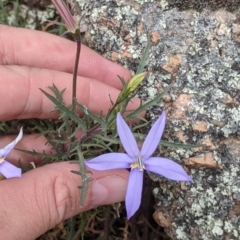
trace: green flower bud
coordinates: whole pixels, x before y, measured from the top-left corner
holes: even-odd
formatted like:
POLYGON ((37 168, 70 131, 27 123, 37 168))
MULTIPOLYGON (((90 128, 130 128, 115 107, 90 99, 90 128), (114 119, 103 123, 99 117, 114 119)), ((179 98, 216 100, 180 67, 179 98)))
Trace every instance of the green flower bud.
POLYGON ((136 75, 132 77, 128 83, 127 82, 123 89, 119 95, 117 99, 118 104, 119 103, 126 99, 129 95, 135 91, 142 82, 147 74, 146 72, 142 73, 136 75))

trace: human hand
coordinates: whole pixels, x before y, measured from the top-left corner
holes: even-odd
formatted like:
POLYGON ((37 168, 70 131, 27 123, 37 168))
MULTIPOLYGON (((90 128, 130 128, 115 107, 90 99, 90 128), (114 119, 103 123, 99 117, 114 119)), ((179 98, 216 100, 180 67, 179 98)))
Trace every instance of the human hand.
MULTIPOLYGON (((77 186, 81 185, 81 178, 69 171, 78 169, 78 165, 61 162, 37 168, 26 173, 20 178, 16 178, 0 181, 0 230, 2 239, 34 239, 60 222, 82 212, 97 206, 123 201, 125 195, 128 177, 128 170, 92 171, 92 181, 83 207, 79 207, 80 192, 77 186)), ((41 32, 4 26, 0 25, 0 90, 1 98, 0 121, 16 119, 41 118, 39 119, 58 118, 58 114, 51 111, 53 104, 40 92, 39 88, 50 91, 46 88, 54 83, 60 90, 66 88, 64 99, 66 105, 71 104, 72 90, 72 74, 75 58, 76 45, 72 42, 56 36, 41 32)), ((87 47, 82 46, 78 75, 77 96, 78 101, 85 105, 93 112, 106 114, 110 105, 109 94, 113 101, 117 98, 121 84, 117 76, 118 74, 126 79, 130 79, 130 73, 125 69, 103 58, 87 47)), ((17 146, 17 148, 42 152, 50 153, 50 146, 45 144, 47 140, 43 137, 36 138, 35 134, 24 136, 17 146)), ((40 163, 41 159, 13 150, 6 159, 17 166, 20 157, 22 165, 27 165, 31 162, 40 163)), ((0 137, 0 149, 13 140, 15 136, 0 137)), ((130 108, 136 108, 139 104, 139 100, 137 99, 131 103, 130 108)))

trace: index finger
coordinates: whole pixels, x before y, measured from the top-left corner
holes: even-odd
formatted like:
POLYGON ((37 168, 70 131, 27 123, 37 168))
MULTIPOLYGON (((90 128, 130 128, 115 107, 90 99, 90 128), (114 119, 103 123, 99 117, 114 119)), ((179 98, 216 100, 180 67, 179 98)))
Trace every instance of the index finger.
MULTIPOLYGON (((74 67, 76 51, 76 43, 66 39, 47 33, 33 30, 11 27, 0 25, 0 64, 5 65, 20 65, 32 67, 50 69, 70 73, 72 73, 74 67)), ((80 61, 78 71, 78 75, 89 78, 96 79, 116 88, 121 90, 122 84, 118 77, 118 75, 127 80, 131 77, 130 72, 121 66, 110 61, 104 58, 89 48, 81 44, 81 50, 80 61)))

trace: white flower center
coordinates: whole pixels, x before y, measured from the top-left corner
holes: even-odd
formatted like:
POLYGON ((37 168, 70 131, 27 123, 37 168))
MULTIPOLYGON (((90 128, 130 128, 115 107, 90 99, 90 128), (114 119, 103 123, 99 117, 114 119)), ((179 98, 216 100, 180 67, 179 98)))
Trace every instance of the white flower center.
POLYGON ((135 162, 134 162, 130 165, 132 169, 134 168, 138 168, 139 171, 143 171, 145 168, 145 166, 144 166, 142 158, 139 156, 138 156, 135 162))

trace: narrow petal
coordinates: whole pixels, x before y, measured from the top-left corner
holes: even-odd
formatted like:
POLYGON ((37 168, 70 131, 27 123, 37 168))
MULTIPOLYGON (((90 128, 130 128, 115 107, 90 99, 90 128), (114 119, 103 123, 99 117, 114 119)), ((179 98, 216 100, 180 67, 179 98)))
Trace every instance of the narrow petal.
POLYGON ((21 128, 19 133, 16 139, 10 143, 2 149, 0 149, 0 158, 3 157, 1 158, 5 158, 9 153, 21 139, 23 135, 23 131, 22 128, 21 128))
POLYGON ((132 169, 130 172, 127 190, 126 195, 125 202, 127 213, 127 218, 130 219, 135 213, 139 208, 140 206, 142 194, 143 180, 143 171, 139 171, 138 169, 132 169))
POLYGON ((118 113, 117 116, 117 128, 118 134, 120 138, 122 144, 125 150, 130 157, 134 159, 138 156, 139 156, 139 149, 137 145, 136 141, 130 129, 122 117, 120 113, 118 113))
POLYGON ((143 159, 144 160, 148 158, 153 154, 157 147, 159 143, 163 133, 165 125, 165 123, 166 115, 164 111, 159 118, 153 125, 148 134, 145 140, 141 149, 141 153, 140 154, 143 159))
POLYGON ((130 168, 130 165, 133 161, 127 154, 123 153, 107 153, 92 159, 88 161, 85 161, 85 164, 89 167, 96 170, 106 170, 113 169, 126 168, 130 168))
POLYGON ((6 161, 2 161, 4 162, 0 163, 0 171, 6 178, 21 177, 22 170, 21 169, 6 161))
POLYGON ((75 21, 71 13, 69 8, 63 1, 59 0, 52 0, 52 2, 55 7, 64 21, 69 31, 72 31, 70 32, 75 33, 76 29, 75 25, 76 25, 75 21))
POLYGON ((183 181, 192 181, 192 179, 180 165, 173 161, 169 159, 154 157, 150 157, 152 158, 148 158, 144 163, 146 170, 156 173, 165 177, 172 180, 183 181))

